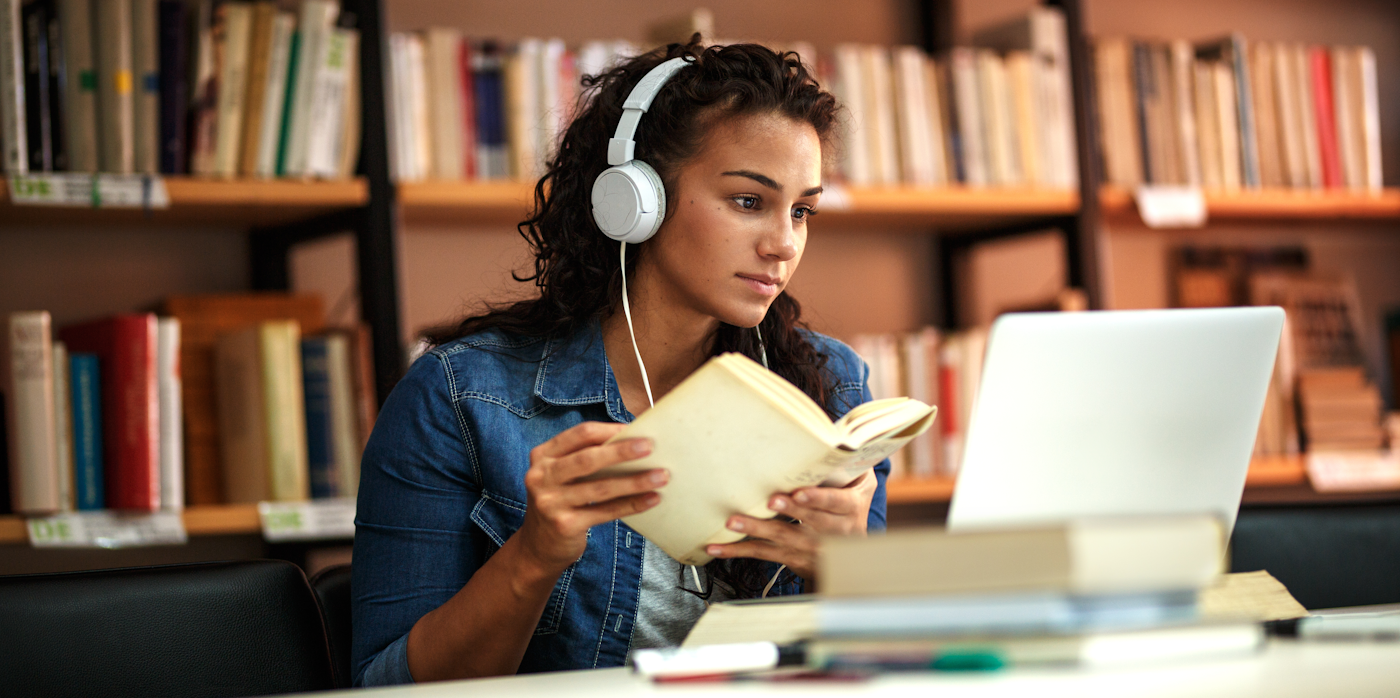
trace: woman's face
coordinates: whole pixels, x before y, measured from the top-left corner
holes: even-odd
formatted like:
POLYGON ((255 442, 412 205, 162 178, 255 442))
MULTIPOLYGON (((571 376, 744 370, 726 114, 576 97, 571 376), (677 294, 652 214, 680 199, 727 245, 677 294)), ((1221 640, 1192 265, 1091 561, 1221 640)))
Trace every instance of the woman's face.
POLYGON ((637 269, 672 310, 706 316, 740 327, 753 327, 762 320, 774 299, 785 289, 797 267, 805 247, 808 219, 821 194, 821 143, 813 126, 776 113, 723 119, 712 125, 699 154, 678 171, 673 192, 668 192, 668 214, 637 269))

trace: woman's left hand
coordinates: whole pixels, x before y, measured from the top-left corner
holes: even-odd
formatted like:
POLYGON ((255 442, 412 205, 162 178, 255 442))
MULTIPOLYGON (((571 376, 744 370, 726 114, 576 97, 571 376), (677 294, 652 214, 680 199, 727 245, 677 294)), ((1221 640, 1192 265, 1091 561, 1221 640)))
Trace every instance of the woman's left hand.
POLYGON ((865 535, 869 510, 877 482, 873 471, 867 471, 843 488, 819 487, 806 487, 787 494, 774 494, 768 502, 771 510, 796 520, 792 522, 775 519, 758 519, 741 515, 731 516, 727 524, 730 530, 746 534, 748 539, 735 543, 708 546, 705 552, 718 558, 756 558, 785 565, 797 575, 810 582, 815 580, 820 535, 865 535))

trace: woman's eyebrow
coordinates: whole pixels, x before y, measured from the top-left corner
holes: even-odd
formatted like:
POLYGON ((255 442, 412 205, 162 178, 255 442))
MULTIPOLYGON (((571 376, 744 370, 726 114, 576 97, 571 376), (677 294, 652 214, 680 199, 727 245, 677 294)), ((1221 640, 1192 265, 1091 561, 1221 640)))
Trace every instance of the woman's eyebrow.
MULTIPOLYGON (((751 179, 764 186, 775 191, 782 191, 783 186, 774 180, 762 174, 746 170, 740 170, 738 171, 728 171, 721 174, 724 176, 737 176, 751 179)), ((803 191, 801 197, 813 196, 822 193, 824 190, 822 186, 816 186, 803 191)))

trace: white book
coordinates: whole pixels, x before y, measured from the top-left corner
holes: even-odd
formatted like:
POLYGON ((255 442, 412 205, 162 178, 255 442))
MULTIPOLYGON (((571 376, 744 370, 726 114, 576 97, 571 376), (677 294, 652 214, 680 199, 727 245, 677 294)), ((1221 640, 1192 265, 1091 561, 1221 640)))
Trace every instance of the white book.
POLYGON ((237 175, 241 145, 243 116, 245 111, 246 89, 252 26, 252 5, 228 1, 217 10, 223 13, 223 38, 219 77, 218 109, 214 171, 217 176, 231 178, 237 175))
POLYGON ((1018 148, 1004 64, 1000 56, 991 51, 982 50, 977 56, 979 85, 982 99, 981 104, 984 117, 988 163, 991 184, 1005 187, 1020 185, 1021 177, 1017 154, 1018 148))
POLYGON ((357 494, 359 478, 359 466, 362 453, 362 443, 358 434, 349 340, 346 334, 331 334, 326 337, 326 354, 329 378, 330 418, 334 452, 336 490, 339 497, 353 497, 357 494))
POLYGON ((388 91, 391 97, 388 104, 389 146, 391 177, 398 182, 414 181, 417 177, 412 162, 413 150, 411 146, 411 124, 409 116, 408 96, 407 34, 394 33, 389 36, 389 54, 390 76, 388 91))
POLYGON ((313 91, 311 107, 311 122, 315 127, 308 132, 306 175, 323 178, 335 178, 340 170, 341 152, 344 138, 346 103, 350 72, 352 48, 357 45, 358 32, 352 29, 334 28, 322 43, 324 50, 320 57, 322 65, 316 72, 317 83, 313 91))
POLYGON ((1337 145, 1343 186, 1353 192, 1364 189, 1364 156, 1361 133, 1353 113, 1353 105, 1360 95, 1354 93, 1351 76, 1354 70, 1351 51, 1346 47, 1334 47, 1330 50, 1333 96, 1333 111, 1337 145))
POLYGON ((1195 118, 1198 129, 1198 139, 1203 186, 1206 190, 1215 191, 1223 188, 1223 177, 1220 128, 1216 99, 1214 70, 1210 64, 1204 61, 1196 60, 1193 65, 1195 88, 1195 118))
POLYGON ((1200 187, 1203 182, 1196 124, 1194 100, 1194 52, 1188 41, 1178 39, 1170 44, 1172 87, 1175 97, 1174 101, 1176 128, 1185 183, 1190 186, 1200 187))
POLYGON ((324 63, 316 58, 325 54, 325 44, 329 41, 339 9, 336 0, 303 0, 298 23, 299 43, 295 82, 293 89, 285 167, 286 175, 299 177, 307 174, 309 138, 312 130, 320 128, 312 119, 313 99, 318 82, 317 75, 324 63))
POLYGON ((182 397, 181 338, 180 320, 166 316, 157 320, 156 364, 159 419, 160 509, 182 511, 184 506, 182 397))
POLYGON ((347 82, 343 102, 343 118, 338 160, 335 177, 339 179, 348 179, 354 176, 359 157, 363 132, 362 125, 362 115, 363 107, 360 62, 360 36, 357 30, 345 30, 347 43, 346 55, 347 67, 347 82))
POLYGON ((511 173, 517 180, 535 180, 539 175, 542 158, 539 149, 539 64, 543 41, 537 38, 525 38, 520 41, 514 54, 506 56, 503 76, 505 101, 504 111, 511 157, 511 173))
POLYGON ((69 355, 63 342, 55 341, 52 346, 53 362, 54 414, 55 436, 55 456, 58 478, 60 509, 64 511, 76 510, 74 459, 74 439, 72 421, 72 403, 70 385, 69 355))
POLYGON ((903 156, 901 163, 903 183, 916 186, 929 186, 935 183, 933 171, 933 155, 930 133, 933 121, 927 110, 929 101, 924 80, 924 64, 927 59, 919 49, 905 46, 893 49, 892 54, 896 88, 895 92, 899 139, 903 156))
MULTIPOLYGON (((904 334, 899 338, 901 355, 904 368, 904 394, 913 399, 932 405, 939 403, 936 391, 937 371, 937 330, 927 327, 919 331, 904 334)), ((909 458, 908 471, 912 477, 923 479, 931 478, 937 473, 936 440, 937 429, 932 429, 912 441, 908 448, 909 458)))
POLYGON ((9 456, 13 511, 23 514, 52 512, 61 509, 62 503, 55 449, 57 436, 55 428, 54 379, 50 315, 46 310, 10 313, 6 341, 8 351, 7 372, 8 378, 5 393, 10 449, 9 456))
POLYGON ((286 98, 286 88, 290 67, 290 49, 296 21, 295 15, 287 12, 278 12, 273 21, 266 87, 263 93, 264 97, 258 137, 257 161, 254 175, 263 178, 270 178, 276 176, 276 163, 286 98))
POLYGON ((407 71, 407 107, 411 126, 409 132, 411 141, 407 144, 412 149, 415 178, 421 179, 430 176, 433 171, 434 155, 431 135, 432 131, 427 90, 426 59, 422 37, 416 34, 411 34, 406 37, 405 51, 407 71))
POLYGON ((427 65, 427 80, 434 151, 435 155, 433 173, 434 178, 445 180, 461 180, 465 178, 464 132, 462 107, 463 101, 460 56, 462 41, 461 32, 453 28, 435 27, 425 31, 425 49, 427 65))
POLYGON ((0 0, 0 145, 3 149, 3 171, 9 174, 24 174, 28 172, 27 130, 22 32, 20 13, 21 0, 0 0))
POLYGON ((867 111, 873 113, 874 117, 867 131, 871 152, 875 154, 875 169, 876 183, 885 186, 897 186, 900 182, 900 144, 898 140, 889 52, 882 46, 867 46, 863 48, 862 57, 866 79, 867 111))
POLYGON ((842 170, 850 184, 858 186, 868 186, 873 183, 870 148, 864 134, 867 127, 867 121, 874 116, 866 113, 860 47, 850 44, 837 45, 834 51, 836 77, 832 84, 838 98, 846 108, 848 117, 843 130, 842 170))
POLYGON ((1364 46, 1356 48, 1356 58, 1361 79, 1361 95, 1363 132, 1362 136, 1365 155, 1365 188, 1370 192, 1379 193, 1383 187, 1382 156, 1381 145, 1377 70, 1375 54, 1371 47, 1364 46))
POLYGON ((984 117, 978 76, 977 57, 974 49, 956 48, 949 53, 950 67, 950 76, 953 86, 958 136, 965 184, 971 187, 985 187, 990 183, 984 117))
POLYGON ((1287 183, 1291 187, 1301 188, 1309 186, 1297 84, 1293 74, 1293 62, 1289 45, 1276 43, 1270 47, 1274 54, 1273 62, 1275 95, 1281 133, 1284 167, 1287 183))
POLYGON ((1052 136, 1047 130, 1044 120, 1037 117, 1045 111, 1036 104, 1036 73, 1031 53, 1013 50, 1004 57, 1005 72, 1012 124, 1018 147, 1013 154, 1017 161, 1023 184, 1030 186, 1047 186, 1055 179, 1045 159, 1046 140, 1052 136))
POLYGON ((160 110, 157 0, 131 0, 132 24, 133 116, 133 137, 134 169, 136 173, 155 174, 159 172, 159 134, 160 110))
POLYGON ((1297 87, 1298 112, 1301 116, 1301 122, 1308 186, 1314 189, 1321 189, 1323 185, 1320 145, 1318 137, 1311 78, 1311 72, 1306 45, 1294 44, 1291 49, 1292 59, 1292 76, 1297 87))
POLYGON ((1216 62, 1212 64, 1215 88, 1215 101, 1219 126, 1222 169, 1222 188, 1227 191, 1239 190, 1243 182, 1243 166, 1238 126, 1238 110, 1234 72, 1228 64, 1221 62, 1216 62))

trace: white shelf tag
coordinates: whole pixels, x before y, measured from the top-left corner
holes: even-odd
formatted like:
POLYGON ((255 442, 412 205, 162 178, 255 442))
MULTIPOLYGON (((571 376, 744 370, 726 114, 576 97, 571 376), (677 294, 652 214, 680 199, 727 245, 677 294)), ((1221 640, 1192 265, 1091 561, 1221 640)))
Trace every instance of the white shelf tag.
POLYGON ((157 176, 72 173, 41 173, 9 177, 11 200, 17 205, 98 208, 164 209, 170 206, 169 196, 163 178, 157 176))
POLYGON ((184 544, 188 540, 181 513, 177 511, 164 511, 145 513, 125 513, 109 511, 88 511, 64 513, 26 520, 30 544, 36 548, 121 548, 145 546, 184 544))
POLYGON ((1319 492, 1353 492, 1400 489, 1400 454, 1384 451, 1338 452, 1314 452, 1308 454, 1306 464, 1308 475, 1314 489, 1319 492))
POLYGON ((1207 210, 1202 190, 1198 187, 1155 185, 1145 185, 1136 189, 1135 198, 1139 212, 1144 223, 1151 228, 1198 228, 1204 226, 1207 220, 1207 210))
POLYGON ((339 498, 290 502, 260 502, 258 506, 265 540, 275 542, 354 538, 355 498, 339 498))

